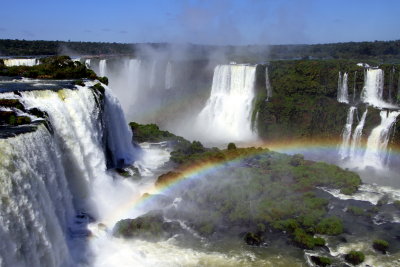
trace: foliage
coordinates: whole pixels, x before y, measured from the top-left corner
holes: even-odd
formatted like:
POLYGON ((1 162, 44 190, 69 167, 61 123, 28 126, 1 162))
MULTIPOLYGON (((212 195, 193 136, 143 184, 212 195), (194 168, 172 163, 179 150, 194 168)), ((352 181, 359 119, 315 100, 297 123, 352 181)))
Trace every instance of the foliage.
POLYGON ((339 218, 335 217, 328 217, 323 219, 317 224, 316 228, 316 232, 320 234, 334 235, 338 235, 342 233, 343 231, 343 224, 341 220, 339 218))
POLYGON ((323 267, 328 266, 332 264, 332 260, 329 258, 321 256, 311 256, 311 261, 317 265, 317 266, 321 266, 323 267))
POLYGON ((387 241, 378 239, 373 241, 373 247, 374 249, 383 253, 386 253, 387 249, 388 251, 389 243, 387 241))
POLYGON ((83 64, 78 61, 73 61, 67 56, 53 56, 40 59, 41 64, 33 66, 19 66, 5 67, 7 66, 0 67, 0 76, 21 76, 30 78, 53 79, 80 79, 85 78, 92 79, 96 79, 97 75, 93 71, 89 69, 83 64))
POLYGON ((365 260, 365 254, 360 251, 351 250, 348 254, 345 255, 345 260, 350 263, 354 265, 357 265, 361 263, 365 260))
POLYGON ((232 150, 237 148, 235 144, 236 143, 229 143, 227 147, 228 150, 232 150))

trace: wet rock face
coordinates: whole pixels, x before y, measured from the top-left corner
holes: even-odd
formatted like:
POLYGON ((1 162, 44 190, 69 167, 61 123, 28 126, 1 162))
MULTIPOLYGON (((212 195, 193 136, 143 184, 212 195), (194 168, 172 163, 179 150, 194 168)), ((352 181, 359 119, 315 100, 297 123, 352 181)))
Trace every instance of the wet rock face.
POLYGON ((247 245, 254 246, 260 246, 264 245, 265 241, 264 243, 263 237, 260 234, 256 233, 249 232, 245 235, 244 239, 247 245))

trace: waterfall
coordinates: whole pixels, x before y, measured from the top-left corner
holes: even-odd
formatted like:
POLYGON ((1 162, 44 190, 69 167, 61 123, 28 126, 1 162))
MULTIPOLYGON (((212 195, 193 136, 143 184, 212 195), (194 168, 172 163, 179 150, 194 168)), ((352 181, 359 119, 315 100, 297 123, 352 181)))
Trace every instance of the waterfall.
POLYGON ((352 106, 349 109, 347 118, 346 122, 342 135, 342 143, 339 150, 339 154, 343 160, 344 159, 347 158, 349 155, 350 142, 354 117, 354 113, 356 109, 356 107, 352 106))
POLYGON ((214 141, 247 141, 255 139, 255 135, 252 130, 251 125, 251 118, 253 107, 253 101, 255 94, 255 82, 256 66, 238 65, 218 65, 214 71, 211 94, 205 106, 198 116, 196 122, 198 131, 205 136, 209 137, 214 141))
POLYGON ((106 76, 107 72, 107 63, 106 61, 108 60, 104 59, 101 59, 99 63, 99 76, 103 77, 106 76))
POLYGON ((1 196, 0 215, 0 266, 71 266, 70 253, 66 242, 67 226, 74 213, 71 194, 69 190, 64 168, 60 159, 62 155, 52 136, 43 125, 34 132, 28 133, 11 138, 0 140, 0 192, 1 196))
POLYGON ((341 72, 339 72, 338 85, 338 93, 337 98, 338 102, 343 103, 349 103, 348 90, 348 74, 346 73, 342 76, 341 72))
MULTIPOLYGON (((103 112, 92 90, 86 87, 77 86, 77 90, 64 89, 59 91, 22 91, 20 98, 27 108, 37 107, 48 114, 51 126, 54 130, 54 134, 50 134, 44 126, 40 125, 36 131, 19 135, 15 137, 0 140, 0 181, 1 185, 0 234, 2 241, 0 245, 1 265, 10 266, 76 266, 71 256, 77 248, 67 246, 74 237, 74 233, 80 234, 86 230, 84 225, 75 223, 75 211, 87 212, 100 220, 116 208, 115 202, 121 195, 132 196, 132 189, 128 186, 121 186, 107 173, 105 150, 117 166, 132 163, 133 153, 132 136, 117 100, 106 86, 104 108, 103 112), (104 149, 104 138, 108 149, 104 149)), ((88 82, 88 86, 93 84, 88 82)))
POLYGON ((154 89, 156 85, 157 75, 157 61, 155 60, 153 60, 151 64, 149 80, 149 87, 152 89, 154 89))
POLYGON ((269 100, 272 96, 272 89, 269 78, 268 67, 266 67, 265 73, 266 85, 265 83, 267 94, 267 100, 269 100))
POLYGON ((387 160, 388 153, 387 148, 389 140, 392 127, 395 123, 400 111, 380 111, 381 123, 373 129, 369 137, 368 136, 367 147, 364 156, 364 162, 365 166, 370 166, 378 168, 384 168, 386 164, 387 160))
POLYGON ((360 149, 361 143, 362 132, 364 127, 368 109, 366 109, 361 118, 361 119, 355 129, 352 137, 350 151, 350 156, 353 160, 354 159, 359 157, 357 150, 359 147, 360 149))
POLYGON ((105 85, 102 86, 106 87, 105 94, 105 101, 104 112, 105 110, 104 122, 106 125, 106 131, 107 149, 112 152, 110 154, 111 167, 121 168, 132 164, 134 160, 134 151, 132 143, 132 133, 128 125, 121 107, 118 100, 105 85))
POLYGON ((37 59, 33 58, 34 59, 4 59, 4 62, 5 66, 9 67, 16 66, 33 66, 38 64, 39 63, 37 59))
POLYGON ((168 89, 172 88, 173 84, 172 83, 172 66, 171 62, 168 62, 167 64, 165 76, 165 88, 168 89))
POLYGON ((91 59, 86 59, 85 62, 85 66, 88 68, 92 67, 91 66, 91 59))
POLYGON ((392 106, 383 101, 383 95, 384 75, 383 70, 379 69, 375 69, 369 68, 371 69, 367 69, 366 74, 364 86, 361 94, 361 98, 363 102, 371 105, 377 107, 385 107, 392 106))

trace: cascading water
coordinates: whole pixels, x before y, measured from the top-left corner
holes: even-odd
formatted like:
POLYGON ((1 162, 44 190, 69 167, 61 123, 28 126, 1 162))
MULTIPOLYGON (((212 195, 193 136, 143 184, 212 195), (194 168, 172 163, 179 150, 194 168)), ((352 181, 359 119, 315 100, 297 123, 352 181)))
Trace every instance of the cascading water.
POLYGON ((379 69, 375 69, 369 68, 366 72, 364 86, 361 95, 361 99, 363 102, 379 108, 389 107, 389 108, 394 106, 383 101, 383 95, 384 75, 383 70, 379 69))
POLYGON ((173 84, 172 83, 172 66, 171 62, 168 62, 166 67, 165 82, 165 88, 168 89, 172 88, 173 84))
POLYGON ((105 59, 101 59, 99 63, 99 75, 103 77, 107 75, 107 60, 105 59))
POLYGON ((38 64, 38 60, 36 59, 4 59, 4 62, 5 66, 9 67, 14 66, 33 66, 38 64))
POLYGON ((211 94, 205 106, 197 118, 197 130, 205 136, 213 141, 245 141, 254 140, 256 136, 251 127, 251 118, 253 107, 253 101, 255 94, 255 80, 256 66, 238 65, 219 65, 215 68, 214 73, 211 94))
POLYGON ((67 266, 71 265, 70 252, 66 243, 67 227, 74 214, 71 195, 64 167, 60 159, 61 153, 52 136, 42 124, 36 131, 11 138, 0 140, 0 193, 1 197, 0 214, 0 266, 67 266))
POLYGON ((337 98, 338 102, 343 103, 349 103, 348 88, 348 74, 346 73, 343 74, 343 77, 341 72, 339 72, 338 85, 338 93, 337 98))
POLYGON ((367 147, 363 158, 365 166, 371 166, 377 168, 384 168, 386 164, 387 160, 388 152, 387 148, 390 136, 390 132, 397 118, 400 114, 400 111, 380 111, 381 121, 380 125, 373 129, 368 139, 367 143, 367 147))
POLYGON ((157 77, 157 61, 155 60, 153 60, 151 64, 150 70, 149 83, 149 87, 152 89, 154 89, 156 85, 157 77))
POLYGON ((85 66, 88 68, 92 67, 91 66, 91 59, 86 59, 85 62, 85 66))
POLYGON ((359 157, 360 156, 358 151, 357 150, 361 145, 361 139, 363 130, 365 123, 366 118, 368 110, 369 109, 366 109, 361 118, 359 122, 354 131, 351 142, 350 153, 350 157, 351 159, 355 159, 359 157))
POLYGON ((20 98, 27 108, 37 107, 49 114, 49 121, 54 131, 53 135, 41 124, 35 132, 22 134, 16 137, 0 140, 1 162, 0 160, 1 184, 0 236, 2 240, 0 247, 0 263, 9 266, 73 266, 75 251, 73 246, 68 246, 69 240, 85 232, 84 225, 73 223, 75 210, 86 212, 101 220, 113 211, 121 198, 130 198, 134 187, 125 181, 116 180, 106 170, 106 160, 103 139, 103 130, 105 134, 107 152, 116 166, 133 162, 133 146, 131 142, 131 133, 127 126, 120 106, 106 86, 104 112, 91 89, 78 86, 78 90, 42 91, 22 91, 20 98))
POLYGON ((356 107, 352 106, 349 109, 347 119, 342 135, 342 143, 339 150, 339 154, 342 159, 346 159, 349 155, 350 147, 350 142, 354 117, 354 113, 356 109, 356 107))

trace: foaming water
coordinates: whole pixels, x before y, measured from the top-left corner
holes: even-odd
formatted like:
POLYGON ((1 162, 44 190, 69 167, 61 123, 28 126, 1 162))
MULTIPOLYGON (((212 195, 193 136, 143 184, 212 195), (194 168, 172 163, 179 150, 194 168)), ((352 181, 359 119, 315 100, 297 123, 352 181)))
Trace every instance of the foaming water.
POLYGON ((256 139, 256 135, 253 131, 251 125, 251 118, 253 107, 253 101, 255 94, 254 88, 255 84, 255 78, 256 66, 238 65, 220 65, 215 68, 212 86, 211 94, 205 106, 196 119, 196 130, 200 138, 206 138, 206 141, 216 142, 221 141, 225 142, 230 141, 250 141, 256 139))
POLYGON ((370 68, 366 70, 364 86, 361 94, 361 98, 363 102, 379 108, 392 108, 397 106, 385 102, 383 99, 384 76, 383 70, 370 68))

